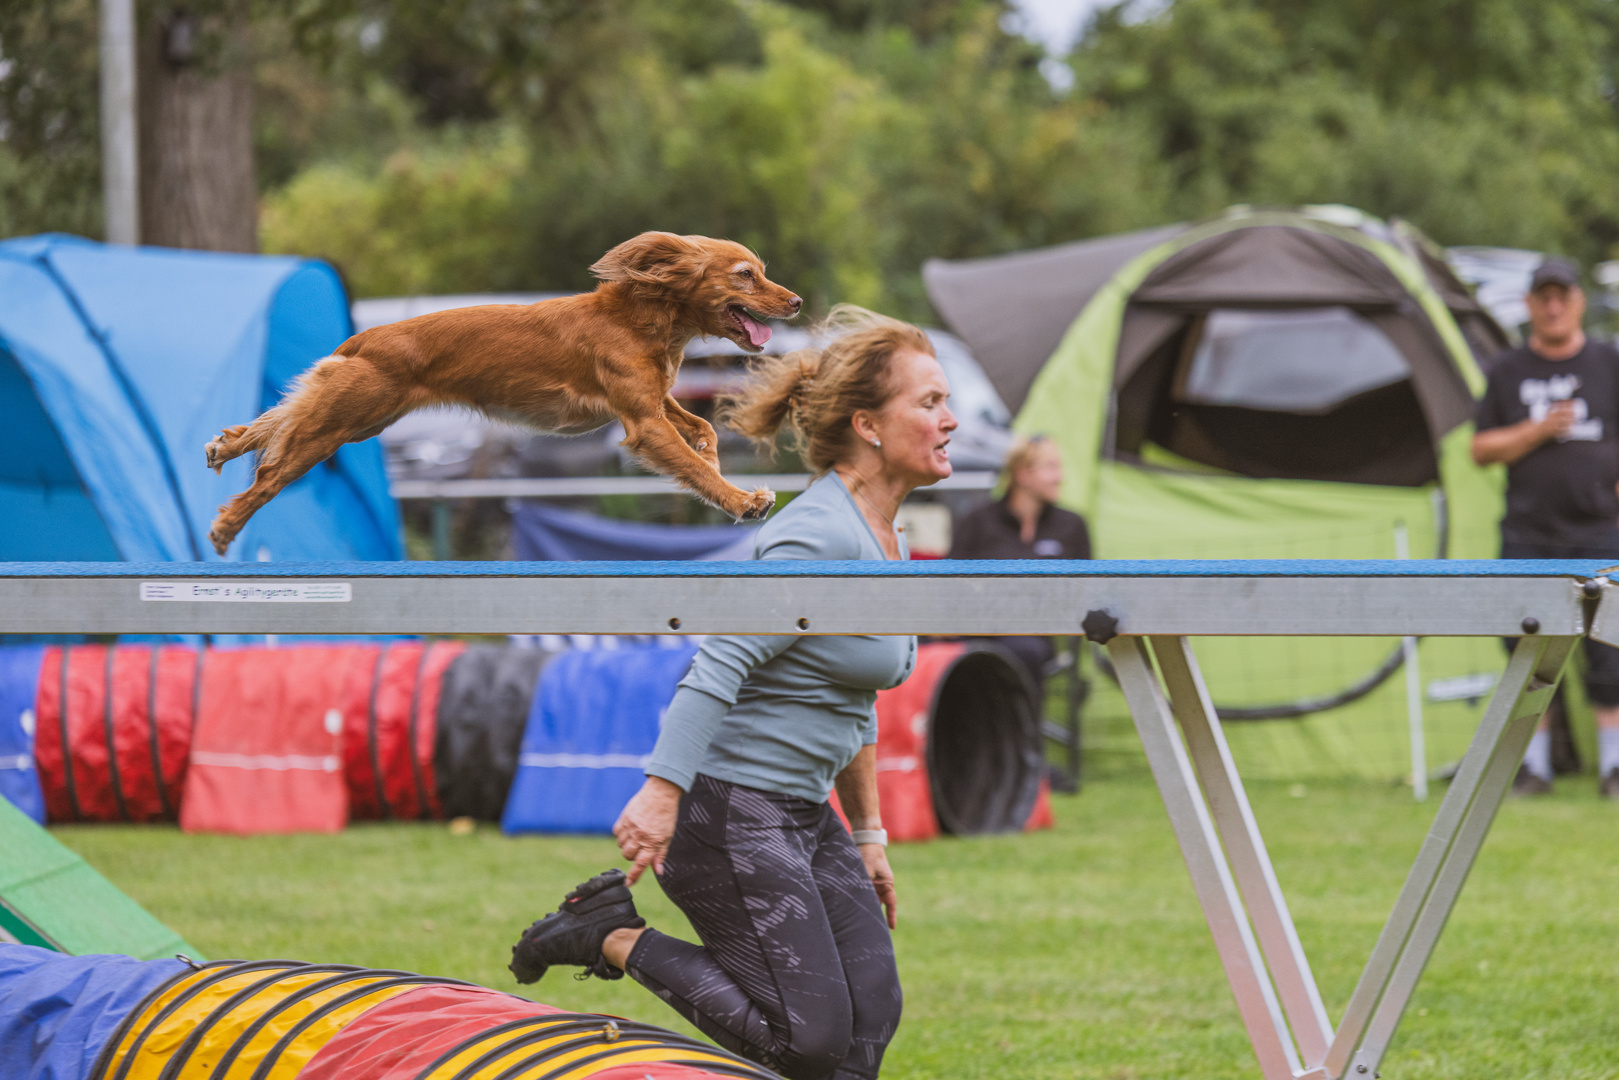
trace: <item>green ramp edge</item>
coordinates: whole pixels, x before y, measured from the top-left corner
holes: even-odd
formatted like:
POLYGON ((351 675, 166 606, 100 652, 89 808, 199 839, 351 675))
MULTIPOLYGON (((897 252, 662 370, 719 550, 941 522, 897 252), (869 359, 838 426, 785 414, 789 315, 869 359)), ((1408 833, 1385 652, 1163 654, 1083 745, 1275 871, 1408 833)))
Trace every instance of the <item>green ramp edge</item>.
POLYGON ((4 798, 0 798, 0 941, 14 941, 72 954, 119 953, 142 959, 171 957, 180 952, 199 960, 201 954, 4 798))

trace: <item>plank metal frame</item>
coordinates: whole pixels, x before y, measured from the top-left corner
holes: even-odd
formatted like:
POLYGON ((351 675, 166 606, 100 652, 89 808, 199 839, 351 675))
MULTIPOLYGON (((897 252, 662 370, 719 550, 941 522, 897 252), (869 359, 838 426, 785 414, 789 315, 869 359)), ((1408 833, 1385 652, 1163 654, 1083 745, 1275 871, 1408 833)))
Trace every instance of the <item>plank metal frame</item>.
POLYGON ((1408 562, 1062 563, 353 564, 315 566, 228 564, 0 564, 0 633, 522 633, 1085 634, 1106 644, 1266 1080, 1372 1080, 1573 648, 1594 621, 1593 635, 1619 645, 1619 611, 1600 563, 1408 562), (1188 638, 1200 635, 1521 636, 1337 1028, 1332 1027, 1188 638), (147 586, 191 583, 238 586, 239 597, 159 601, 147 586), (347 599, 321 602, 254 602, 287 585, 337 586, 347 599))
POLYGON ((1107 646, 1266 1080, 1336 1080, 1374 1075, 1439 937, 1578 636, 1521 637, 1336 1031, 1331 1026, 1191 647, 1185 636, 1115 637, 1107 646))
POLYGON ((1516 635, 1530 618, 1544 634, 1582 634, 1586 627, 1580 587, 1603 563, 1546 563, 1541 573, 1502 574, 1501 563, 1393 561, 1387 563, 979 562, 941 560, 921 563, 728 563, 0 564, 0 633, 229 633, 233 634, 548 633, 641 634, 645 633, 1071 635, 1083 633, 1085 614, 1101 609, 1117 617, 1120 633, 1170 635, 1516 635), (349 600, 321 603, 164 601, 143 599, 154 584, 272 587, 296 582, 346 585, 349 600))

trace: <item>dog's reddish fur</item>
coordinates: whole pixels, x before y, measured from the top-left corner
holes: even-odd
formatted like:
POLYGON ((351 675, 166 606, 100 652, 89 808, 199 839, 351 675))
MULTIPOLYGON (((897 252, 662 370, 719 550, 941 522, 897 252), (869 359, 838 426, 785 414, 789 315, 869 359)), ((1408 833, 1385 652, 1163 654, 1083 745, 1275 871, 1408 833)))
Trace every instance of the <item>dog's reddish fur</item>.
POLYGON ((259 455, 253 485, 219 510, 209 537, 221 555, 257 509, 345 443, 370 439, 405 413, 429 405, 463 405, 551 433, 578 435, 619 418, 627 433, 623 445, 652 467, 738 519, 761 518, 774 503, 774 494, 764 487, 748 493, 727 482, 719 473, 716 434, 708 422, 682 408, 670 395, 686 344, 699 335, 727 337, 749 351, 757 351, 734 310, 744 308, 767 318, 791 318, 802 307, 800 298, 766 278, 761 261, 744 246, 725 240, 649 232, 617 246, 590 268, 602 282, 590 293, 525 305, 488 305, 425 315, 358 333, 302 375, 285 398, 251 424, 227 428, 205 448, 212 469, 251 451, 259 455))

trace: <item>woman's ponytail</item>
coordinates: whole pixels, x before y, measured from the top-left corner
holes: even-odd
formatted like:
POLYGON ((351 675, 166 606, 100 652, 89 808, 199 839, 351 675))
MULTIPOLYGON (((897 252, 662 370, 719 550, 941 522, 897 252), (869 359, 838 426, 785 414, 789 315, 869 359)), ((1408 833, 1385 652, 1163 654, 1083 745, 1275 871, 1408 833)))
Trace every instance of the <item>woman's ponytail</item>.
POLYGON ((780 357, 762 357, 752 363, 744 386, 719 398, 717 415, 721 422, 759 444, 773 447, 783 427, 790 433, 789 443, 816 473, 826 472, 848 449, 854 412, 880 410, 892 396, 889 362, 899 351, 912 350, 934 356, 934 349, 924 330, 852 305, 835 306, 815 333, 826 345, 799 350, 780 357))
POLYGON ((796 430, 795 416, 819 369, 822 355, 820 349, 801 349, 785 355, 760 357, 749 365, 746 384, 740 391, 720 395, 717 415, 723 423, 761 446, 774 446, 779 432, 785 426, 796 430))

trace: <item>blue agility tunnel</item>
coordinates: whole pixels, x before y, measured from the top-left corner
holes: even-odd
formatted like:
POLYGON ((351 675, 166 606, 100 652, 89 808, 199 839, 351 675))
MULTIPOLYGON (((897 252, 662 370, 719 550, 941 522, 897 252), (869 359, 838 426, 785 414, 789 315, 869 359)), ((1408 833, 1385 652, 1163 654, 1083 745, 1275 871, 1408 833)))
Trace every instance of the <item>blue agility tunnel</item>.
POLYGON ((609 833, 621 810, 644 781, 643 764, 655 745, 661 719, 696 652, 695 647, 649 647, 569 652, 554 659, 543 671, 530 711, 516 773, 501 822, 505 833, 609 833))
POLYGON ((35 821, 43 824, 45 819, 44 800, 34 760, 34 737, 36 725, 36 694, 45 648, 37 646, 0 648, 0 796, 8 800, 35 821))
MULTIPOLYGON (((0 561, 53 560, 155 561, 216 559, 206 535, 217 507, 250 484, 252 462, 238 458, 217 476, 204 465, 204 446, 222 427, 249 422, 278 399, 297 376, 353 333, 345 291, 331 266, 306 259, 108 246, 70 236, 48 235, 0 242, 0 416, 5 416, 7 437, 0 449, 0 561)), ((255 515, 229 557, 249 561, 330 559, 385 560, 403 557, 397 507, 389 495, 381 447, 373 441, 344 447, 255 515)))
POLYGON ((189 969, 179 960, 142 961, 119 955, 64 956, 57 952, 16 944, 0 944, 0 1080, 79 1080, 92 1076, 101 1050, 125 1020, 155 990, 189 969))

